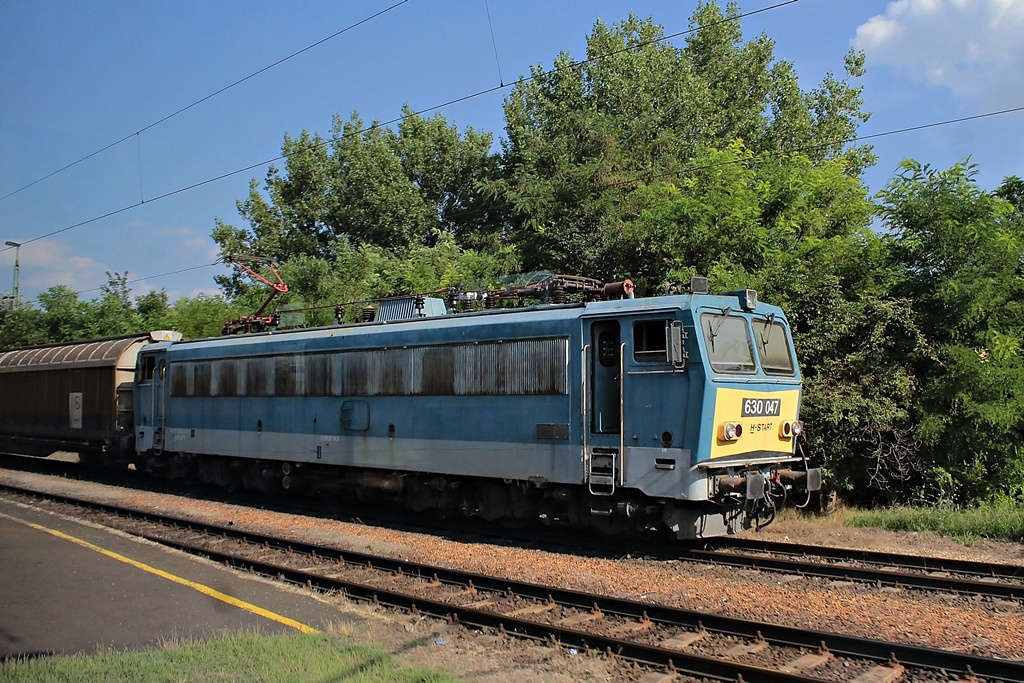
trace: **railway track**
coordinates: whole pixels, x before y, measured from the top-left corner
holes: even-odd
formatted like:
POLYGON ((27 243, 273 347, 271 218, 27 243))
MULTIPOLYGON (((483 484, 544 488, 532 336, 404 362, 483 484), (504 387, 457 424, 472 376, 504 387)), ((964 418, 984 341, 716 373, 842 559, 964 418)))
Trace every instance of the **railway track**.
POLYGON ((520 530, 513 535, 504 532, 501 537, 546 547, 568 547, 577 551, 611 557, 624 556, 739 568, 803 577, 815 577, 835 581, 964 595, 1019 602, 1024 600, 1024 566, 933 557, 909 555, 728 537, 690 543, 650 540, 610 541, 594 538, 569 540, 564 535, 548 532, 531 533, 520 530))
POLYGON ((982 578, 1017 579, 1024 581, 1024 566, 922 556, 844 548, 836 548, 784 542, 765 541, 749 538, 723 538, 706 543, 708 550, 717 552, 733 550, 742 552, 763 553, 788 556, 811 556, 842 563, 857 562, 875 566, 899 568, 933 572, 944 572, 982 578))
POLYGON ((1008 600, 1024 601, 1024 567, 994 563, 966 561, 803 545, 740 540, 736 543, 725 541, 726 549, 688 549, 674 558, 692 562, 711 563, 844 581, 852 581, 884 586, 972 595, 1008 600))
MULTIPOLYGON (((491 542, 514 542, 548 548, 560 548, 614 558, 625 555, 740 568, 837 581, 983 597, 999 600, 1024 601, 1024 566, 933 557, 767 541, 749 537, 721 537, 693 543, 665 542, 656 538, 611 541, 593 536, 568 536, 558 532, 529 528, 509 530, 493 524, 482 524, 474 520, 445 519, 444 529, 487 539, 491 542)), ((432 532, 437 530, 424 525, 422 518, 410 524, 408 514, 380 509, 372 511, 373 519, 367 517, 364 507, 357 510, 336 509, 331 516, 357 518, 364 523, 432 532)), ((78 464, 0 455, 0 466, 51 475, 72 477, 81 474, 78 464)), ((280 500, 276 506, 281 511, 323 516, 325 510, 297 501, 280 500)), ((110 483, 148 487, 154 481, 137 475, 129 483, 127 473, 110 476, 110 483)), ((226 500, 223 492, 215 493, 215 500, 226 500)), ((166 481, 158 489, 167 490, 166 481)), ((239 504, 248 504, 243 496, 239 504)))
POLYGON ((298 584, 449 621, 486 632, 487 637, 521 636, 568 647, 608 652, 659 671, 715 680, 779 681, 843 681, 948 680, 950 674, 969 680, 1024 681, 1023 663, 734 618, 481 575, 281 539, 221 526, 5 486, 6 490, 88 510, 91 517, 101 516, 110 524, 141 537, 242 569, 298 584))
MULTIPOLYGON (((609 557, 631 556, 716 565, 846 582, 983 597, 1000 600, 1024 601, 1024 566, 911 555, 768 541, 747 537, 721 537, 693 543, 666 542, 656 539, 610 541, 596 537, 570 537, 553 531, 526 529, 507 530, 495 525, 484 525, 472 520, 444 520, 445 532, 454 530, 495 541, 524 543, 549 548, 557 547, 609 557)), ((0 455, 0 465, 59 476, 74 476, 78 468, 76 464, 0 455)), ((340 513, 358 517, 365 523, 423 529, 422 520, 410 525, 408 515, 380 510, 372 512, 376 519, 366 518, 364 509, 340 513)), ((317 515, 324 511, 301 503, 281 501, 280 510, 317 515)), ((125 476, 112 478, 112 483, 125 484, 125 476)), ((143 486, 153 480, 141 480, 143 486)))

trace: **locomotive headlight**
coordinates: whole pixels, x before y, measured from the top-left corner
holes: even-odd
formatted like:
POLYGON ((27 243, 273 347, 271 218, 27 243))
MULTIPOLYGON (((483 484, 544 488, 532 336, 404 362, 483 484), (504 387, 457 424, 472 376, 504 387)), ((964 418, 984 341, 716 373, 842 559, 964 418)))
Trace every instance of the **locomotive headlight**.
POLYGON ((734 441, 741 437, 743 432, 743 429, 741 424, 730 422, 725 422, 720 426, 719 433, 720 440, 725 441, 734 441))
POLYGON ((803 431, 803 423, 798 420, 793 421, 784 421, 780 424, 779 435, 781 439, 789 439, 800 435, 803 431))

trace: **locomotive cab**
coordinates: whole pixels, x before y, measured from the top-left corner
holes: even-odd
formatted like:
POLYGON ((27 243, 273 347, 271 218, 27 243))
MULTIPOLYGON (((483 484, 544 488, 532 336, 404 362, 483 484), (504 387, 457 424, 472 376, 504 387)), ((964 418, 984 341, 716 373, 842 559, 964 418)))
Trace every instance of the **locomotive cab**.
POLYGON ((705 475, 708 501, 722 509, 721 517, 727 532, 769 524, 778 508, 796 486, 811 492, 820 488, 820 469, 808 468, 797 446, 804 427, 799 415, 802 385, 787 321, 780 309, 759 303, 751 289, 705 298, 694 310, 696 340, 705 362, 701 442, 696 452, 694 465, 705 475))
POLYGON ((795 469, 803 457, 797 454, 797 440, 804 427, 798 416, 802 387, 787 321, 779 308, 758 303, 753 289, 713 296, 703 293, 592 305, 583 316, 584 395, 582 429, 583 471, 591 517, 607 517, 606 528, 628 527, 631 515, 639 526, 666 526, 680 539, 728 534, 769 523, 788 492, 801 484, 816 489, 820 484, 820 470, 795 469))

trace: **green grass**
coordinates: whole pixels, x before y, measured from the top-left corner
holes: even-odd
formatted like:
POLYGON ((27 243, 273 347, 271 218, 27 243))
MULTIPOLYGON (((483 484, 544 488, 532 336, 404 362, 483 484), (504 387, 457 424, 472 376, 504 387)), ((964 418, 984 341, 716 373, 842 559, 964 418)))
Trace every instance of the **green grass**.
POLYGON ((902 531, 934 531, 951 537, 963 543, 972 543, 984 538, 1017 541, 1024 541, 1024 506, 1011 503, 992 503, 973 508, 933 507, 899 507, 866 511, 852 511, 844 518, 844 523, 850 526, 873 527, 902 531))
POLYGON ((9 661, 0 665, 0 681, 60 683, 139 682, 267 682, 285 681, 375 683, 449 682, 459 680, 444 674, 400 666, 382 647, 352 643, 348 639, 325 634, 262 637, 255 634, 239 634, 203 642, 194 642, 137 652, 103 652, 96 654, 9 661))

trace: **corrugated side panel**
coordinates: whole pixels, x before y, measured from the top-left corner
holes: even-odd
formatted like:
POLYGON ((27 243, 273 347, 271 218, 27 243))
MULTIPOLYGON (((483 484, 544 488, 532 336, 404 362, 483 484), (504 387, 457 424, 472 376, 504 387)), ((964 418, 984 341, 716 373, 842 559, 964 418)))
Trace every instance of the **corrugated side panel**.
POLYGON ((381 301, 375 319, 379 321, 396 321, 412 319, 423 317, 432 317, 445 315, 446 311, 444 301, 440 299, 428 297, 424 299, 424 307, 422 311, 415 310, 415 297, 405 297, 381 301))
POLYGON ((142 339, 133 337, 63 345, 50 346, 15 350, 0 353, 0 372, 18 372, 73 367, 99 367, 114 366, 125 351, 142 339))
POLYGON ((294 354, 249 358, 178 362, 171 366, 172 395, 200 397, 221 396, 340 396, 493 395, 564 395, 568 393, 568 338, 552 338, 422 347, 347 351, 333 354, 294 354))
POLYGON ((455 370, 455 395, 524 395, 567 394, 567 339, 546 339, 537 340, 511 341, 456 347, 455 370))

